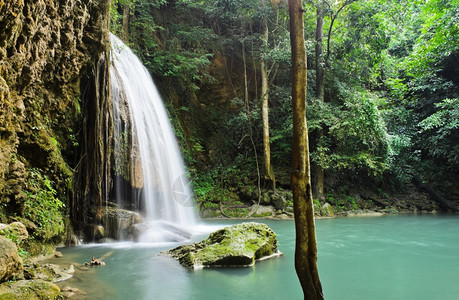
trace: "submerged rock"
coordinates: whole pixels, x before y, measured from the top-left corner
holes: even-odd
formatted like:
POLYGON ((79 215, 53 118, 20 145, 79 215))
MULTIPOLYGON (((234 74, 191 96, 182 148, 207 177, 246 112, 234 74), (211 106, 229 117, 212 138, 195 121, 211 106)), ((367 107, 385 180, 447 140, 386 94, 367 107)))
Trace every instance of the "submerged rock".
POLYGON ((25 299, 29 300, 40 299, 55 299, 59 295, 60 291, 59 287, 53 283, 41 280, 21 280, 17 281, 13 281, 1 284, 0 285, 0 299, 25 299))
POLYGON ((210 234, 208 238, 198 243, 183 245, 165 252, 165 254, 169 255, 177 259, 180 264, 191 269, 196 269, 204 267, 245 267, 253 265, 255 261, 282 254, 278 249, 276 235, 268 226, 264 224, 251 222, 252 223, 244 223, 224 228, 210 234))
POLYGON ((27 279, 38 279, 47 281, 54 282, 54 283, 64 281, 69 279, 72 277, 75 270, 73 265, 71 265, 67 268, 64 268, 58 265, 52 264, 42 264, 34 263, 24 267, 24 277, 27 279))
POLYGON ((77 296, 82 296, 82 295, 86 294, 77 288, 68 286, 64 286, 61 290, 61 291, 60 295, 65 299, 69 299, 74 297, 77 296))
POLYGON ((21 258, 19 257, 17 247, 10 239, 0 236, 0 282, 2 282, 10 279, 17 278, 22 276, 23 267, 23 263, 21 258))

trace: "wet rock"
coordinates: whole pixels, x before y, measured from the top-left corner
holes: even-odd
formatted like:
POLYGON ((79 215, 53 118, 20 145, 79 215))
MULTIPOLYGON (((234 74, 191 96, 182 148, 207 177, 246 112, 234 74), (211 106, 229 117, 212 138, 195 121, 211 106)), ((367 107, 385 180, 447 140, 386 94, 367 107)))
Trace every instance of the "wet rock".
POLYGON ((107 237, 119 240, 129 240, 134 238, 139 235, 139 228, 135 225, 142 223, 142 218, 139 213, 123 209, 116 208, 112 207, 106 207, 105 214, 102 218, 102 223, 105 229, 105 237, 107 237))
POLYGON ((22 277, 23 265, 22 259, 19 257, 17 248, 16 244, 6 237, 0 236, 0 282, 6 281, 12 279, 22 277))
POLYGON ((325 203, 321 208, 320 211, 320 215, 326 217, 331 217, 335 216, 335 213, 333 208, 329 203, 325 203))
POLYGON ((61 289, 61 294, 65 299, 69 299, 78 295, 82 294, 84 293, 77 288, 68 286, 66 286, 61 289))
POLYGON ((291 220, 292 216, 287 215, 289 214, 284 213, 276 215, 276 219, 285 220, 291 220))
POLYGON ((64 281, 70 279, 75 271, 73 264, 66 268, 64 268, 58 265, 52 264, 42 264, 34 263, 24 267, 24 279, 38 279, 47 281, 54 282, 54 283, 64 281))
POLYGON ((274 207, 254 204, 255 205, 252 205, 249 215, 250 215, 253 217, 269 217, 274 215, 275 214, 275 210, 274 207))
POLYGON ((0 291, 1 299, 26 299, 30 300, 51 299, 55 299, 59 295, 60 291, 59 287, 54 283, 41 280, 19 280, 0 284, 0 291))
POLYGON ((84 234, 87 239, 90 240, 94 241, 95 240, 100 240, 104 238, 105 234, 105 228, 101 225, 95 225, 89 224, 85 226, 84 230, 84 234))
POLYGON ((235 225, 221 229, 209 235, 208 238, 198 243, 183 245, 165 252, 165 254, 169 255, 178 260, 180 264, 187 268, 194 269, 205 267, 245 267, 253 265, 255 261, 281 254, 278 249, 276 235, 267 225, 252 222, 235 225))
POLYGON ((285 210, 288 205, 288 202, 284 194, 283 193, 275 192, 271 197, 271 201, 274 206, 276 210, 285 210))
POLYGON ((271 198, 269 193, 263 193, 260 200, 261 200, 260 203, 263 204, 267 205, 271 204, 271 198))

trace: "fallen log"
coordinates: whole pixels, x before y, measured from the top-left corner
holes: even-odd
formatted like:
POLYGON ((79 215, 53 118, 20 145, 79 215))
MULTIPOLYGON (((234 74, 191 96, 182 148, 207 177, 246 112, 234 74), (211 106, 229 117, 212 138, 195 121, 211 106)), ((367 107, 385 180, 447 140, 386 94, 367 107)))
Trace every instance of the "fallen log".
POLYGON ((437 192, 431 188, 431 187, 424 183, 422 181, 419 177, 414 175, 413 178, 414 183, 420 188, 428 193, 432 198, 434 200, 440 204, 442 206, 454 212, 459 212, 459 209, 452 204, 452 203, 442 196, 437 192))
POLYGON ((360 197, 365 200, 369 200, 373 202, 378 206, 382 208, 385 208, 391 205, 388 203, 383 202, 368 195, 362 194, 360 194, 360 197))

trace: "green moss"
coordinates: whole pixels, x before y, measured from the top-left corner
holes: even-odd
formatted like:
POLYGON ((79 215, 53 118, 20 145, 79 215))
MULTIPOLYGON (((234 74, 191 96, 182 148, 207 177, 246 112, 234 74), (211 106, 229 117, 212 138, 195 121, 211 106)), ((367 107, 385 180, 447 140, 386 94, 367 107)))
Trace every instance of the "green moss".
POLYGON ((249 208, 227 208, 229 209, 224 209, 225 214, 230 217, 239 218, 244 217, 248 215, 250 210, 249 208))
POLYGON ((24 257, 25 261, 32 256, 36 256, 41 255, 45 256, 52 255, 54 252, 54 245, 46 242, 40 241, 33 239, 27 239, 23 244, 23 248, 26 253, 24 257))
POLYGON ((4 283, 0 285, 0 300, 8 300, 12 299, 16 300, 55 299, 61 290, 55 285, 55 284, 41 280, 20 280, 22 281, 4 283))
POLYGON ((176 257, 184 267, 192 268, 196 265, 211 266, 245 266, 252 265, 256 259, 271 255, 277 252, 277 242, 275 234, 267 225, 253 222, 235 225, 221 229, 209 235, 209 237, 201 242, 178 247, 169 251, 172 256, 176 257))
POLYGON ((23 241, 17 235, 17 233, 13 228, 9 227, 8 228, 0 230, 0 235, 1 235, 9 239, 15 243, 18 249, 18 255, 24 260, 28 258, 30 256, 28 251, 24 248, 23 247, 23 241))
POLYGON ((269 217, 272 216, 272 213, 270 212, 266 212, 261 214, 255 214, 251 216, 254 217, 263 217, 261 218, 265 217, 269 217))

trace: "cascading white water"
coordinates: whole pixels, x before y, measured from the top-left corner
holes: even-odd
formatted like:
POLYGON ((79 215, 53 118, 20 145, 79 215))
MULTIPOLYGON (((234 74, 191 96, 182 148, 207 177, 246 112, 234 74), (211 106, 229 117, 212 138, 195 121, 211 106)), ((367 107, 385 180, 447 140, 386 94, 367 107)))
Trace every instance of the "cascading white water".
MULTIPOLYGON (((142 208, 145 218, 143 223, 145 230, 139 240, 143 242, 158 242, 182 240, 189 237, 190 231, 195 225, 196 219, 193 204, 192 192, 185 172, 182 158, 166 111, 160 96, 148 71, 132 51, 119 39, 111 34, 111 61, 110 74, 112 94, 115 134, 115 152, 119 154, 122 150, 123 131, 129 130, 131 135, 133 148, 129 150, 131 163, 140 165, 133 166, 132 169, 141 170, 142 178, 134 180, 141 182, 141 191, 138 196, 136 209, 142 208), (121 117, 120 105, 127 105, 129 112, 121 117), (129 118, 129 124, 123 124, 132 128, 121 128, 122 117, 129 118)), ((117 158, 114 163, 124 163, 117 158)))

